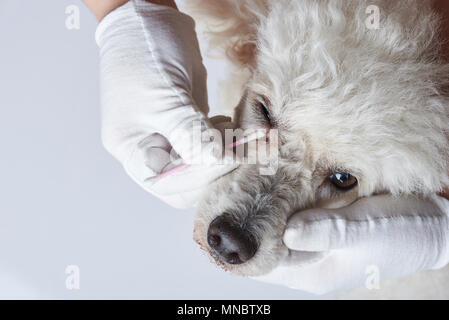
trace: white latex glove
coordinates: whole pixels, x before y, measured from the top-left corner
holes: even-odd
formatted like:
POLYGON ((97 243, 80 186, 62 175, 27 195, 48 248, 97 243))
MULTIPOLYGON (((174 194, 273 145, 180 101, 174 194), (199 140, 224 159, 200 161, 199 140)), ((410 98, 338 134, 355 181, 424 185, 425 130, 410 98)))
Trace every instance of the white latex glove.
POLYGON ((428 199, 396 198, 386 195, 361 199, 347 207, 339 209, 316 209, 306 210, 294 215, 289 219, 283 240, 289 251, 278 267, 268 274, 254 279, 256 279, 318 294, 326 293, 339 289, 347 289, 365 286, 370 273, 378 271, 379 281, 405 276, 423 270, 441 268, 449 262, 449 201, 436 195, 428 199))
POLYGON ((211 181, 231 170, 235 166, 215 165, 221 155, 219 151, 222 146, 218 141, 193 141, 193 125, 199 127, 199 133, 203 132, 211 126, 206 117, 208 110, 206 83, 206 71, 203 65, 194 28, 194 21, 188 16, 170 7, 157 5, 140 0, 132 0, 107 15, 98 26, 95 38, 100 48, 102 116, 102 138, 106 149, 123 164, 128 174, 140 185, 172 206, 183 208, 194 206, 203 188, 211 181), (154 179, 157 175, 181 163, 174 161, 180 156, 186 163, 195 164, 183 171, 162 179, 154 179))

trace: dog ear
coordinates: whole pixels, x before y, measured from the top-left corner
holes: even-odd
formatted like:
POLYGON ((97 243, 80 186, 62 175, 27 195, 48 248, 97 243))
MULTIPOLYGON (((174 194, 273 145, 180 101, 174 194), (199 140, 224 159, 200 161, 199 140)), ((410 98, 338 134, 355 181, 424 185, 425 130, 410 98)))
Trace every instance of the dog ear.
POLYGON ((240 0, 191 0, 187 2, 186 10, 194 17, 196 21, 210 36, 210 48, 218 49, 225 53, 231 61, 240 67, 244 66, 250 68, 254 66, 257 49, 257 27, 262 19, 267 16, 268 8, 267 0, 242 1, 240 0))

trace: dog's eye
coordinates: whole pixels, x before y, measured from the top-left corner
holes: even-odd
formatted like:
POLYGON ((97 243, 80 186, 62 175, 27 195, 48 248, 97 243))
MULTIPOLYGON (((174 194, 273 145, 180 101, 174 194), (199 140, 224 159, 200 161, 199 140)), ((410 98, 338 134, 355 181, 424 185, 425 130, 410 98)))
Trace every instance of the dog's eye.
POLYGON ((264 117, 267 122, 271 123, 271 116, 269 111, 264 102, 259 101, 258 103, 260 110, 264 117))
POLYGON ((351 189, 357 185, 357 178, 348 173, 344 172, 337 172, 332 174, 329 177, 330 182, 336 187, 339 189, 343 190, 347 190, 351 189))

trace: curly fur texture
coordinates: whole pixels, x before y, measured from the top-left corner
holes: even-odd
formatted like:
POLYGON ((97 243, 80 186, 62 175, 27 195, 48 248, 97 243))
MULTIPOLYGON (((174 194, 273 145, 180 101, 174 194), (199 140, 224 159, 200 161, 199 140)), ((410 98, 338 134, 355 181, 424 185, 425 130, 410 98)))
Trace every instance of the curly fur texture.
POLYGON ((236 110, 235 119, 242 128, 259 128, 265 126, 255 105, 259 95, 267 99, 274 125, 279 131, 279 168, 274 176, 261 176, 254 166, 242 166, 214 183, 199 206, 195 227, 195 240, 226 269, 238 274, 249 275, 263 274, 273 268, 285 252, 281 237, 287 219, 293 212, 315 206, 341 206, 361 197, 379 193, 422 196, 437 192, 448 186, 449 132, 449 106, 448 102, 449 65, 440 58, 439 18, 425 1, 355 0, 272 0, 193 0, 192 14, 205 23, 211 35, 211 45, 224 51, 241 73, 235 74, 228 81, 243 83, 243 98, 236 110), (213 254, 207 244, 206 235, 209 222, 224 212, 230 213, 236 222, 257 236, 260 241, 259 250, 252 259, 241 265, 228 265, 213 254), (358 186, 347 194, 337 190, 326 181, 329 174, 337 170, 349 172, 358 178, 358 186), (380 8, 380 29, 368 29, 365 23, 367 17, 366 8, 373 4, 380 8))

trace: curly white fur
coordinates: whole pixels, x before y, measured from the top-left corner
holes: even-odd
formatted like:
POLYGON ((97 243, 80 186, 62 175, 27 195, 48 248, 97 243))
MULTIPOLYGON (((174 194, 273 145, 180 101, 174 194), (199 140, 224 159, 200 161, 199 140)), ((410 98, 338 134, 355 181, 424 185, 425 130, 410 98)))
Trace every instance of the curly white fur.
POLYGON ((279 132, 280 146, 279 169, 274 176, 260 176, 254 166, 243 166, 216 182, 207 193, 199 207, 194 237, 206 250, 210 250, 205 239, 208 225, 212 219, 224 212, 231 213, 235 221, 246 226, 261 239, 261 245, 255 257, 242 265, 231 266, 219 261, 225 268, 239 274, 252 275, 264 273, 274 267, 285 250, 280 239, 286 220, 294 211, 343 199, 342 203, 348 203, 356 198, 378 193, 425 195, 437 192, 449 185, 447 170, 449 155, 449 104, 447 92, 449 81, 449 65, 440 58, 440 42, 438 38, 439 18, 425 1, 415 0, 390 1, 386 0, 305 0, 301 1, 287 0, 268 1, 258 0, 193 0, 194 14, 207 23, 208 30, 212 35, 212 45, 223 49, 235 64, 243 83, 244 97, 236 110, 236 120, 242 128, 264 127, 253 102, 260 94, 270 101, 271 115, 279 132), (358 187, 348 195, 338 192, 325 182, 328 174, 336 170, 346 170, 358 178, 358 187), (369 29, 366 25, 366 9, 370 4, 380 7, 380 29, 369 29))

